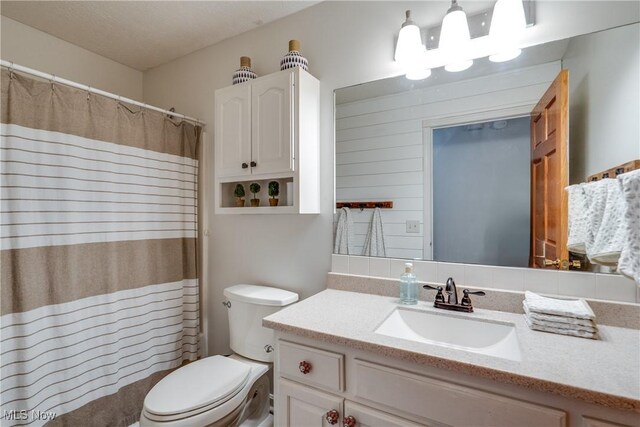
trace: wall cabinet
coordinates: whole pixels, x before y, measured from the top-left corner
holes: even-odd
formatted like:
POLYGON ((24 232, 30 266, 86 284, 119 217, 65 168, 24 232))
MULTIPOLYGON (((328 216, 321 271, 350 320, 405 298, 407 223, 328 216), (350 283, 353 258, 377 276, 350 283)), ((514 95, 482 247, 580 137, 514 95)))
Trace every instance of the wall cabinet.
POLYGON ((216 213, 319 213, 319 81, 299 67, 268 75, 248 82, 217 90, 215 97, 215 141, 216 213), (247 202, 253 196, 248 192, 251 181, 261 183, 261 208, 236 207, 233 191, 237 183, 244 184, 247 202), (267 189, 265 184, 272 179, 281 183, 279 205, 271 208, 267 201, 267 189), (292 183, 293 195, 284 193, 287 181, 292 183), (286 205, 287 196, 292 202, 290 206, 286 205))
POLYGON ((569 427, 602 426, 636 426, 635 412, 622 411, 554 395, 438 369, 322 342, 277 332, 275 367, 275 427, 315 426, 364 427, 470 426, 569 427))

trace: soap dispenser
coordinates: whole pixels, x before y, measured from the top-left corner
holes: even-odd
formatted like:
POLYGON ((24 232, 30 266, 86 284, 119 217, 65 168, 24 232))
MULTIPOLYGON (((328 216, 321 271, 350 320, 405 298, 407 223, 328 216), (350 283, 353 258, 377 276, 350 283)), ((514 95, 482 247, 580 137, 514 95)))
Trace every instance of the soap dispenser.
POLYGON ((418 289, 416 279, 416 277, 413 273, 413 263, 405 263, 405 272, 401 275, 400 282, 400 303, 407 305, 413 305, 417 304, 417 297, 418 289))

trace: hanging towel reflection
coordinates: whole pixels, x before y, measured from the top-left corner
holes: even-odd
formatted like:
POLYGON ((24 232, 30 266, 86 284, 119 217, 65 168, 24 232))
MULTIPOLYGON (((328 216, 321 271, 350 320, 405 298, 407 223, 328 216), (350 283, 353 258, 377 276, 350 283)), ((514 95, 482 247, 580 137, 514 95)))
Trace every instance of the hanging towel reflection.
POLYGON ((337 225, 334 247, 334 254, 354 255, 354 228, 352 214, 350 208, 344 207, 340 209, 340 216, 337 225))
POLYGON ((365 241, 362 255, 367 256, 382 257, 386 257, 386 247, 384 234, 380 208, 375 208, 373 212, 367 235, 365 241))

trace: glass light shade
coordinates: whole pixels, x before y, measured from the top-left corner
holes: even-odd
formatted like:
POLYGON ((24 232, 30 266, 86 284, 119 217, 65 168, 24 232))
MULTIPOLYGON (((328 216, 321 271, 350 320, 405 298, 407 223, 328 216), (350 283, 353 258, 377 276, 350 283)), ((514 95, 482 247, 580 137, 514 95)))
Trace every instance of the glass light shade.
POLYGON ((466 70, 473 64, 473 60, 468 59, 468 52, 470 41, 470 34, 466 14, 458 6, 458 10, 449 11, 443 20, 439 43, 439 47, 449 59, 447 60, 448 64, 445 66, 445 70, 454 72, 466 70))
POLYGON ((427 68, 422 68, 418 67, 413 69, 408 70, 405 76, 407 79, 412 80, 422 80, 428 78, 431 74, 431 69, 427 68))
POLYGON ((518 48, 515 49, 505 50, 497 54, 490 55, 489 60, 493 62, 504 62, 512 60, 516 58, 521 54, 522 50, 518 48))
POLYGON ((406 71, 405 77, 410 80, 422 80, 428 78, 431 74, 431 69, 427 67, 426 47, 422 44, 420 54, 415 57, 415 60, 408 64, 406 71))
POLYGON ((473 60, 465 60, 467 61, 462 61, 448 64, 444 67, 446 71, 451 72, 458 72, 463 71, 469 68, 473 65, 473 60))
POLYGON ((399 34, 394 58, 398 63, 405 67, 409 64, 414 61, 417 56, 421 55, 423 48, 419 27, 412 23, 402 27, 399 34))
POLYGON ((494 8, 489 35, 497 53, 488 58, 494 62, 502 62, 514 59, 520 55, 521 51, 518 47, 518 44, 526 27, 526 20, 522 0, 498 0, 494 8))

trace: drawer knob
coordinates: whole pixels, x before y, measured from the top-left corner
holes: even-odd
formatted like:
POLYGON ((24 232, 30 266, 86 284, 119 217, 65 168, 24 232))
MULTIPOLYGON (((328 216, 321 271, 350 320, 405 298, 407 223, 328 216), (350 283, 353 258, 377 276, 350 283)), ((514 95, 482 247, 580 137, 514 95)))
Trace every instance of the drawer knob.
POLYGON ((343 422, 343 426, 346 427, 355 427, 357 423, 356 418, 352 416, 348 416, 344 418, 343 422))
POLYGON ((339 417, 339 412, 335 409, 328 411, 326 414, 326 420, 330 425, 334 425, 338 423, 339 417))
POLYGON ((312 367, 310 363, 306 361, 302 361, 299 365, 299 369, 301 373, 306 375, 307 374, 310 372, 312 367))

